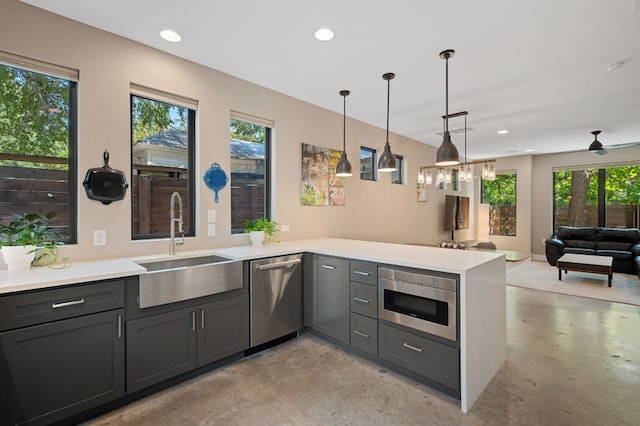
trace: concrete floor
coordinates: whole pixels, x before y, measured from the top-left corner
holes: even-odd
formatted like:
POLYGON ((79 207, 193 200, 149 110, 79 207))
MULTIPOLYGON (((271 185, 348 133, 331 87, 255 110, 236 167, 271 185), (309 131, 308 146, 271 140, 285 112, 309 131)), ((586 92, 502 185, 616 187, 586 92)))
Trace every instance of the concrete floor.
POLYGON ((518 288, 507 287, 508 358, 468 414, 460 412, 458 401, 382 368, 312 336, 307 335, 144 399, 90 421, 87 425, 431 425, 636 425, 640 420, 640 307, 518 288))

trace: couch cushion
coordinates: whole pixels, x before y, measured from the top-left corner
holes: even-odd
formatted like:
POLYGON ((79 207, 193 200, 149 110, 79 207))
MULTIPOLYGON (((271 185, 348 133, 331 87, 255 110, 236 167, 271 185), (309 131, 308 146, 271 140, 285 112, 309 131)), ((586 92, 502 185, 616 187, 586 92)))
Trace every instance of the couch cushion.
POLYGON ((568 253, 580 254, 589 255, 595 255, 596 251, 593 249, 583 248, 569 247, 565 247, 563 251, 563 254, 568 253))
POLYGON ((604 250, 611 250, 629 252, 631 251, 632 243, 625 242, 611 241, 597 241, 597 251, 604 250))
POLYGON ((631 244, 638 242, 640 242, 640 231, 636 228, 603 228, 599 227, 596 231, 597 242, 604 241, 608 241, 623 242, 631 244))
POLYGON ((557 233, 557 238, 564 240, 583 240, 596 241, 596 228, 592 227, 579 227, 559 226, 557 233))
POLYGON ((608 256, 612 257, 616 261, 627 261, 631 266, 631 261, 633 257, 631 253, 627 251, 605 250, 599 250, 595 253, 600 256, 608 256))
POLYGON ((594 249, 596 248, 596 243, 595 241, 585 240, 565 240, 565 243, 566 247, 594 249))

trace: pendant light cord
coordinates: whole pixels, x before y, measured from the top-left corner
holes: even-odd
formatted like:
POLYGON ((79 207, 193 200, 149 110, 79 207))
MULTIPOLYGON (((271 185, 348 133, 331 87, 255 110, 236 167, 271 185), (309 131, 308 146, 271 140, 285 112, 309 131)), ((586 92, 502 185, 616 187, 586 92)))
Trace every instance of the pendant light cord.
POLYGON ((386 141, 388 144, 389 140, 389 118, 390 98, 390 79, 388 79, 388 85, 387 104, 387 108, 386 127, 386 141))
POLYGON ((447 53, 447 55, 445 58, 445 74, 446 72, 445 81, 445 116, 447 117, 445 120, 445 132, 448 132, 448 61, 449 57, 447 53))
POLYGON ((346 95, 343 95, 343 152, 347 151, 346 150, 346 95))

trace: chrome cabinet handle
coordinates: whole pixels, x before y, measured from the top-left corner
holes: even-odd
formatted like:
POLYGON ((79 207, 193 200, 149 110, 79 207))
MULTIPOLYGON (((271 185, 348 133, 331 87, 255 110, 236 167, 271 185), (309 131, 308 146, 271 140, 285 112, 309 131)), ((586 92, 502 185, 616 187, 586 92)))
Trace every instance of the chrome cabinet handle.
POLYGON ((354 330, 354 334, 356 334, 362 337, 369 338, 370 338, 370 335, 365 333, 358 330, 354 330))
POLYGON ((205 310, 203 309, 201 309, 201 323, 200 325, 203 330, 205 327, 205 310))
POLYGON ((196 332, 196 313, 195 311, 191 311, 191 325, 192 331, 196 332))
POLYGON ((365 276, 369 276, 370 274, 370 273, 366 271, 354 270, 354 274, 357 274, 365 276))
POLYGON ((334 270, 335 268, 335 266, 329 265, 327 265, 323 264, 322 267, 326 269, 334 270))
POLYGON ((52 309, 60 308, 65 307, 83 304, 85 303, 85 299, 80 299, 78 300, 69 301, 65 302, 53 303, 52 305, 52 309))
POLYGON ((362 298, 356 296, 355 298, 354 296, 354 300, 358 302, 369 304, 370 302, 370 300, 362 298))
POLYGON ((406 342, 404 342, 403 345, 404 347, 420 353, 424 352, 423 351, 423 349, 421 348, 416 347, 406 342))
POLYGON ((258 269, 261 270, 265 270, 288 266, 301 263, 301 259, 294 259, 292 260, 268 264, 264 264, 258 265, 258 269))
POLYGON ((122 338, 122 315, 119 314, 117 317, 117 336, 118 338, 122 338))

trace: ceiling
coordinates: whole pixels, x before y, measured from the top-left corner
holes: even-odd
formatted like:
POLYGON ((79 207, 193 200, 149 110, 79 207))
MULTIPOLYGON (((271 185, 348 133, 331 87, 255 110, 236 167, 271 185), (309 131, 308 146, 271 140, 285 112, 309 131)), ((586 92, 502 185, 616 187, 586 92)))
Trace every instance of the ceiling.
MULTIPOLYGON (((591 130, 602 130, 599 140, 606 146, 640 141, 640 0, 452 0, 446 1, 402 0, 238 0, 217 1, 205 0, 22 0, 27 3, 179 56, 342 114, 342 88, 352 91, 347 98, 347 115, 385 129, 387 85, 381 75, 392 71, 390 106, 390 131, 437 147, 441 142, 442 118, 445 112, 445 61, 438 56, 443 49, 455 49, 455 56, 449 60, 449 113, 468 110, 467 154, 474 159, 585 150, 593 140, 591 130), (328 42, 315 41, 313 34, 318 28, 327 26, 335 32, 335 38, 328 42), (182 35, 181 43, 171 43, 161 39, 158 32, 169 27, 182 35), (623 63, 609 71, 607 65, 623 63), (501 129, 509 130, 508 134, 496 134, 501 129)), ((452 139, 464 155, 464 133, 453 133, 452 139)), ((449 120, 450 130, 461 129, 465 124, 462 117, 449 120)), ((360 141, 361 144, 381 149, 385 141, 360 141)))

